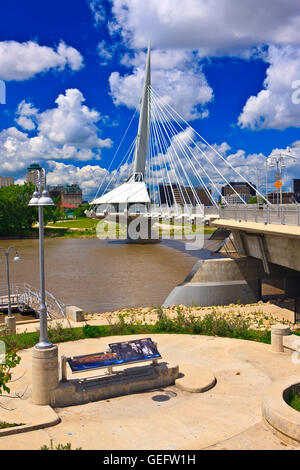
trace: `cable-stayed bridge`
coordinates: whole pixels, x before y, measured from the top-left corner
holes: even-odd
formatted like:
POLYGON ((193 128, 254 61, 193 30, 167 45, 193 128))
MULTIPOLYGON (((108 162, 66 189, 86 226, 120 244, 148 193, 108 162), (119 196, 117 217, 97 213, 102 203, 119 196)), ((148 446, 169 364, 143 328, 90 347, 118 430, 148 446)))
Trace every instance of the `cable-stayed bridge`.
MULTIPOLYGON (((103 180, 94 198, 90 203, 92 208, 85 213, 89 217, 101 219, 113 214, 130 219, 143 215, 145 219, 172 219, 180 222, 183 218, 188 221, 201 223, 204 218, 204 206, 213 206, 217 216, 219 208, 218 201, 222 195, 221 188, 225 183, 241 204, 246 205, 246 200, 230 181, 237 178, 247 184, 262 201, 269 204, 263 195, 236 169, 224 157, 216 147, 211 145, 178 114, 167 101, 151 85, 151 70, 150 47, 148 47, 146 68, 137 135, 114 170, 110 172, 110 177, 103 180)), ((114 164, 115 154, 110 167, 114 164)), ((224 204, 228 204, 225 199, 224 204)))
MULTIPOLYGON (((201 283, 212 282, 211 286, 205 285, 199 291, 193 282, 196 294, 182 294, 182 284, 179 299, 175 296, 168 300, 167 304, 194 302, 203 304, 204 292, 209 292, 208 299, 220 289, 222 299, 226 290, 234 300, 257 300, 260 296, 259 283, 263 277, 278 276, 285 279, 285 292, 300 295, 300 213, 298 204, 274 206, 241 171, 222 155, 222 150, 204 139, 171 105, 166 98, 160 95, 151 84, 151 59, 149 46, 148 51, 137 135, 124 153, 119 165, 114 167, 117 153, 133 121, 134 115, 108 168, 109 176, 101 184, 86 213, 88 217, 107 220, 111 217, 118 223, 125 222, 127 229, 127 241, 132 242, 151 242, 160 240, 159 236, 153 234, 153 225, 165 221, 174 225, 187 222, 198 227, 208 218, 215 219, 213 223, 223 229, 224 237, 229 233, 240 259, 227 260, 223 267, 222 260, 214 260, 215 266, 210 263, 211 271, 206 279, 200 276, 201 283), (256 196, 259 204, 251 206, 231 181, 242 181, 256 196), (225 184, 239 204, 231 205, 224 197, 222 207, 218 202, 222 196, 221 189, 225 184), (130 227, 144 226, 144 231, 139 228, 138 237, 133 236, 130 227)), ((216 302, 227 303, 218 297, 216 302)), ((207 269, 201 266, 202 273, 207 269)))

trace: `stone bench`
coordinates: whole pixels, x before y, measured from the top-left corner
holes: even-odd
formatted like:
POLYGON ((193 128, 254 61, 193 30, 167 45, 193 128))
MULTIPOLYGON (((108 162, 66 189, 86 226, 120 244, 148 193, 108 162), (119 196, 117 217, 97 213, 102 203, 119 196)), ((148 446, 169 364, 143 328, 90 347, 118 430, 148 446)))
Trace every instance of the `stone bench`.
POLYGON ((179 374, 179 367, 175 364, 169 364, 165 362, 158 362, 162 357, 157 349, 157 345, 149 337, 144 339, 110 344, 108 352, 98 353, 79 356, 75 356, 68 358, 62 355, 62 377, 57 388, 52 392, 51 401, 51 406, 56 407, 61 407, 82 404, 130 394, 157 388, 162 388, 174 384, 179 374), (67 380, 67 363, 70 366, 72 373, 76 373, 106 368, 108 373, 97 377, 91 377, 67 380), (126 368, 117 372, 113 372, 113 367, 122 366, 145 362, 146 361, 152 361, 150 365, 126 368), (145 342, 144 355, 140 348, 145 342))
POLYGON ((67 357, 63 355, 61 358, 61 377, 62 381, 67 381, 67 364, 69 364, 72 373, 80 373, 82 372, 106 368, 108 375, 112 375, 114 372, 113 367, 114 367, 151 361, 153 366, 158 365, 158 359, 162 358, 157 349, 157 343, 155 343, 149 338, 144 338, 144 339, 126 342, 112 343, 107 351, 85 355, 67 357), (143 342, 144 342, 147 349, 142 350, 143 342))

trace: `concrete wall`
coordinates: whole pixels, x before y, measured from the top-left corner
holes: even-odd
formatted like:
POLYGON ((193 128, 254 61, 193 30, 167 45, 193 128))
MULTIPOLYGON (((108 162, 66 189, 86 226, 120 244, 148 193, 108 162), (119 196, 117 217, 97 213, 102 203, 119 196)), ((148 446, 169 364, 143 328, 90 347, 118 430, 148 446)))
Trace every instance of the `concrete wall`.
POLYGON ((77 405, 130 394, 152 389, 165 387, 174 384, 179 374, 179 370, 178 365, 163 362, 156 365, 151 365, 136 367, 131 367, 112 375, 103 376, 95 379, 75 379, 64 382, 60 382, 58 387, 52 392, 51 405, 54 407, 60 407, 77 405))
POLYGON ((172 291, 164 302, 162 307, 168 307, 174 305, 184 305, 188 306, 197 305, 201 306, 222 305, 239 302, 244 304, 257 302, 260 298, 261 294, 261 286, 260 279, 265 275, 261 261, 246 258, 238 259, 224 258, 222 259, 202 260, 197 262, 183 283, 178 286, 172 291))

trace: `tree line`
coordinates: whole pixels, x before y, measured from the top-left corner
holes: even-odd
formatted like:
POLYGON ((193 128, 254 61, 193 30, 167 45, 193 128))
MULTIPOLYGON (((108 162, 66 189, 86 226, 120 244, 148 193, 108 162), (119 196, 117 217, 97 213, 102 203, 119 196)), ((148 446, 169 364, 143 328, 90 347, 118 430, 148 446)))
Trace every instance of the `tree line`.
MULTIPOLYGON (((22 185, 11 185, 6 187, 0 188, 0 236, 15 235, 24 236, 31 233, 33 224, 38 221, 38 207, 29 207, 28 204, 32 196, 35 189, 34 185, 31 183, 25 183, 22 185)), ((44 208, 44 223, 51 221, 55 222, 64 215, 63 211, 56 205, 60 202, 59 197, 54 199, 55 206, 49 206, 44 208)))

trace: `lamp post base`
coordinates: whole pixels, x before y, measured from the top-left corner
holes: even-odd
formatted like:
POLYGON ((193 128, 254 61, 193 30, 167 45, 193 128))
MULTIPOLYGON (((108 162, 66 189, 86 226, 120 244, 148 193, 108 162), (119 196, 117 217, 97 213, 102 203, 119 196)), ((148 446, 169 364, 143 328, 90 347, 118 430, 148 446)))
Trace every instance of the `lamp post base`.
POLYGON ((7 332, 8 335, 12 335, 16 334, 16 320, 15 316, 6 316, 5 319, 5 324, 7 332))
POLYGON ((51 395, 53 391, 58 385, 58 349, 56 345, 52 345, 51 347, 40 349, 36 346, 33 348, 32 359, 32 403, 39 405, 51 405, 51 395))

